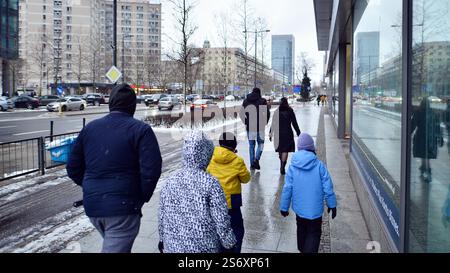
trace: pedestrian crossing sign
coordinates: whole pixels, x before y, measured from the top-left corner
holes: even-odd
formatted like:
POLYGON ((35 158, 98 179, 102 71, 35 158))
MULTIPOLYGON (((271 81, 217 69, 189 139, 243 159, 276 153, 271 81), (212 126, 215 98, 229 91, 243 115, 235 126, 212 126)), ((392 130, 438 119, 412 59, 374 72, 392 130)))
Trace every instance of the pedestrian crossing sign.
POLYGON ((109 80, 113 83, 115 83, 122 77, 122 73, 120 71, 117 67, 113 65, 109 70, 106 75, 109 80))

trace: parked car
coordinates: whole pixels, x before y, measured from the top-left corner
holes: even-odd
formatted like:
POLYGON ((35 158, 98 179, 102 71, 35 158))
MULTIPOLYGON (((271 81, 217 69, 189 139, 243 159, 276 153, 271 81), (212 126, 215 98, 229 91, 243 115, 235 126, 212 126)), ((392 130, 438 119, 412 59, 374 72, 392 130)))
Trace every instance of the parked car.
POLYGON ((191 106, 191 111, 193 111, 197 109, 201 109, 202 111, 208 108, 219 108, 216 103, 215 104, 212 100, 200 99, 195 101, 194 101, 191 106))
POLYGON ((148 106, 153 105, 157 105, 160 99, 167 97, 169 95, 163 94, 156 94, 154 95, 150 98, 145 99, 145 105, 148 106))
POLYGON ((11 99, 7 98, 9 97, 1 96, 0 99, 0 111, 6 111, 14 108, 14 104, 11 99))
POLYGON ((66 97, 68 98, 63 98, 47 105, 47 109, 49 112, 58 111, 60 106, 62 112, 69 111, 74 111, 78 110, 82 111, 86 108, 85 104, 86 102, 81 99, 72 97, 66 97))
POLYGON ((194 100, 194 96, 190 95, 187 95, 186 97, 186 101, 193 102, 194 100))
POLYGON ((158 109, 161 111, 163 109, 173 110, 175 106, 181 105, 177 97, 173 96, 167 96, 169 97, 165 97, 159 100, 158 105, 158 109))
POLYGON ((105 98, 104 98, 103 94, 96 93, 92 93, 90 94, 86 94, 83 99, 90 105, 99 106, 102 104, 106 104, 105 98))
POLYGON ((210 95, 204 95, 203 94, 202 99, 213 100, 214 100, 214 97, 210 95))
POLYGON ((41 106, 45 106, 52 102, 54 102, 60 99, 60 97, 55 95, 46 95, 39 97, 39 101, 41 106))
POLYGON ((32 109, 38 108, 40 105, 39 100, 35 98, 33 98, 29 96, 23 95, 25 96, 21 96, 13 98, 14 106, 16 108, 26 108, 31 110, 32 109))

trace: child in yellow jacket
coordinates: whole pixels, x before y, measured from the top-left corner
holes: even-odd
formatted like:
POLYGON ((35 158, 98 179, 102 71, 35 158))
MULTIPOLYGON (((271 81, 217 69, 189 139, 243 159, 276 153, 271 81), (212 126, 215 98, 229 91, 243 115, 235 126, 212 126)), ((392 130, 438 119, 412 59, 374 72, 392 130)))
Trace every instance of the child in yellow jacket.
POLYGON ((237 239, 237 243, 232 252, 240 253, 245 232, 242 215, 240 208, 242 205, 241 184, 249 182, 251 177, 243 159, 236 154, 237 141, 235 136, 231 133, 223 133, 220 138, 219 143, 220 146, 215 148, 213 156, 209 165, 206 171, 218 179, 225 193, 231 220, 231 225, 237 239))

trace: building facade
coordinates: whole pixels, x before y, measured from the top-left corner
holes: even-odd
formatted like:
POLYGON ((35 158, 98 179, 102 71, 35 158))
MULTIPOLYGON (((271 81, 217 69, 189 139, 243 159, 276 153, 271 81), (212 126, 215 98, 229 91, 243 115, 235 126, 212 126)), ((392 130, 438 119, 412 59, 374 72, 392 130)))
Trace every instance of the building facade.
POLYGON ((272 67, 279 72, 287 75, 288 79, 288 83, 294 84, 295 74, 295 37, 292 35, 272 35, 272 67))
POLYGON ((18 57, 18 20, 19 12, 18 0, 14 0, 10 1, 1 1, 0 8, 0 95, 6 95, 11 96, 14 88, 15 73, 14 69, 15 61, 18 57))
POLYGON ((204 83, 203 89, 205 93, 212 94, 230 94, 241 95, 249 93, 253 87, 256 79, 257 86, 261 88, 264 92, 271 92, 276 84, 281 85, 279 74, 274 74, 273 70, 260 60, 256 60, 251 56, 246 56, 242 49, 236 48, 224 48, 216 47, 212 48, 208 47, 201 48, 201 57, 202 67, 198 77, 203 79, 204 83), (244 68, 247 62, 247 70, 244 68))
POLYGON ((450 80, 448 76, 450 61, 450 20, 448 16, 450 9, 447 0, 413 0, 391 1, 353 0, 314 0, 319 51, 326 51, 325 72, 327 78, 329 97, 337 98, 330 103, 338 135, 342 138, 350 138, 350 172, 372 240, 379 242, 383 252, 450 252, 450 228, 450 145, 448 139, 450 128, 450 80))
MULTIPOLYGON (((22 61, 19 76, 20 84, 23 88, 32 89, 42 94, 55 92, 56 86, 60 85, 70 93, 93 91, 105 86, 109 83, 105 75, 113 63, 113 0, 20 0, 20 22, 19 57, 22 61)), ((117 12, 118 31, 118 63, 119 69, 125 69, 126 81, 140 86, 144 84, 144 64, 153 64, 158 62, 160 54, 161 5, 141 0, 131 0, 123 1, 119 0, 117 12)))

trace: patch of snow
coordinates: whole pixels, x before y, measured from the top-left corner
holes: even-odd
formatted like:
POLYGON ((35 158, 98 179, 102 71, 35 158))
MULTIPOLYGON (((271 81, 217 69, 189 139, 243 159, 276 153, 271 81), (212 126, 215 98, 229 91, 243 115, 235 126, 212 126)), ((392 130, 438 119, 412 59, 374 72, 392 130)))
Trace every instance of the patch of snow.
POLYGON ((5 186, 0 187, 0 197, 22 190, 35 185, 41 183, 47 179, 50 180, 56 178, 54 177, 59 177, 59 178, 67 176, 67 173, 65 169, 63 169, 55 172, 49 173, 43 176, 38 176, 33 178, 18 182, 15 182, 5 186))
POLYGON ((67 223, 56 228, 50 232, 41 236, 25 245, 13 250, 12 253, 52 253, 64 248, 67 242, 74 241, 78 240, 95 229, 87 216, 83 215, 71 220, 67 223))
POLYGON ((0 252, 2 253, 11 252, 15 250, 17 246, 22 245, 36 237, 48 232, 53 228, 75 217, 77 217, 84 213, 82 208, 72 208, 53 216, 48 218, 32 226, 22 230, 18 233, 2 239, 0 241, 0 252))
POLYGON ((14 171, 16 172, 8 173, 4 173, 3 178, 7 178, 9 177, 18 175, 32 171, 36 170, 34 169, 29 169, 31 170, 14 171))
POLYGON ((50 187, 58 185, 62 183, 68 182, 72 182, 71 181, 69 177, 59 177, 61 178, 54 179, 41 184, 38 183, 32 186, 27 187, 22 190, 14 192, 8 195, 6 195, 0 198, 0 203, 4 203, 13 201, 36 192, 41 191, 50 187))

